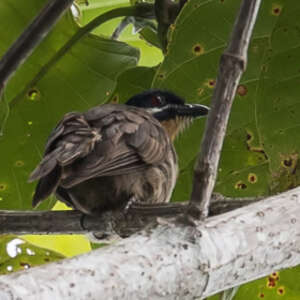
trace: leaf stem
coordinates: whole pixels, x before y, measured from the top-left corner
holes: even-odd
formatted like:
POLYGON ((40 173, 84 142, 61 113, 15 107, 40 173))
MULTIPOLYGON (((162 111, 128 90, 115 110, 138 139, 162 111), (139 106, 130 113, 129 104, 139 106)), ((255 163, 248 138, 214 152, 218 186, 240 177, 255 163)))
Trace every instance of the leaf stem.
POLYGON ((15 72, 17 68, 21 65, 32 52, 35 48, 43 39, 47 34, 53 27, 58 20, 68 7, 72 4, 73 0, 50 0, 46 5, 41 11, 34 19, 30 25, 29 25, 8 50, 2 58, 0 62, 0 87, 4 87, 4 86, 9 79, 15 72))

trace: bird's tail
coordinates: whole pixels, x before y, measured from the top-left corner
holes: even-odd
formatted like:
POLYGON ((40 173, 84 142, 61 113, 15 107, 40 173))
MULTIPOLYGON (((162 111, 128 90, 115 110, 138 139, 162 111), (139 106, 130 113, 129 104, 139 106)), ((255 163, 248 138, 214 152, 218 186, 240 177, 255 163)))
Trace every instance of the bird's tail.
POLYGON ((36 168, 30 175, 29 182, 39 180, 33 200, 33 205, 34 207, 51 194, 54 193, 61 182, 63 174, 65 178, 65 167, 67 167, 80 158, 87 156, 94 148, 96 142, 101 139, 101 136, 97 129, 91 127, 85 119, 83 115, 79 113, 70 113, 65 116, 55 129, 49 138, 46 147, 46 153, 42 160, 36 168))
POLYGON ((30 182, 37 180, 39 180, 38 184, 37 184, 35 192, 32 203, 32 206, 35 207, 43 200, 50 196, 56 189, 59 184, 61 178, 62 168, 61 166, 57 164, 57 155, 59 154, 60 148, 59 148, 46 155, 30 176, 29 181, 30 182))

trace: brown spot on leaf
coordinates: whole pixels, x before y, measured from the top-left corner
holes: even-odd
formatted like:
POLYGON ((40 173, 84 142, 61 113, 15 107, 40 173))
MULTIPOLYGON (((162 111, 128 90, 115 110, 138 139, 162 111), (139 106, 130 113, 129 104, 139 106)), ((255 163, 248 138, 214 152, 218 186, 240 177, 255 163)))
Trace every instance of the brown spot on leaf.
POLYGON ((280 279, 279 278, 279 272, 274 272, 269 276, 275 279, 276 280, 280 279))
POLYGON ((24 162, 21 160, 19 160, 15 162, 15 166, 17 167, 21 167, 24 166, 24 162))
POLYGON ((248 181, 253 184, 257 182, 257 175, 253 173, 249 173, 248 176, 248 181))
POLYGON ((213 88, 215 85, 216 81, 212 79, 213 80, 209 80, 208 82, 208 86, 211 88, 213 88))
POLYGON ((260 298, 264 298, 265 297, 264 293, 260 293, 258 297, 260 298))
POLYGON ((276 281, 273 277, 269 276, 267 280, 267 288, 271 289, 275 287, 276 285, 276 281))
POLYGON ((197 43, 199 44, 194 45, 192 49, 193 53, 197 56, 198 56, 204 53, 204 48, 201 44, 197 43))
POLYGON ((197 91, 198 96, 201 96, 203 94, 204 90, 203 88, 198 88, 197 91))
POLYGON ((281 296, 285 294, 285 290, 284 286, 280 286, 279 288, 278 286, 277 293, 277 294, 281 296))
POLYGON ((248 92, 248 90, 246 86, 242 84, 238 86, 237 90, 237 94, 241 96, 245 96, 248 92))
POLYGON ((165 77, 166 76, 162 73, 159 73, 158 75, 158 79, 163 80, 165 77))
POLYGON ((253 139, 253 133, 251 131, 247 130, 246 131, 246 139, 247 143, 250 143, 253 139))
POLYGON ((277 16, 279 16, 280 15, 282 10, 282 6, 278 4, 273 3, 272 6, 272 15, 277 16))
POLYGON ((6 190, 7 186, 5 183, 0 183, 0 191, 2 191, 6 190))
POLYGON ((119 102, 119 95, 117 94, 115 94, 112 98, 110 102, 114 104, 120 103, 119 102))

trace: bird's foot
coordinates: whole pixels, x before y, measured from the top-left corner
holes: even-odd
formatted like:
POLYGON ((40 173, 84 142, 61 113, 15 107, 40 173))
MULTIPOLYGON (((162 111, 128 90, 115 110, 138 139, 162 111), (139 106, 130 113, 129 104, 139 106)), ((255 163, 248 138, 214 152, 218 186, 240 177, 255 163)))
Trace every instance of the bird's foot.
POLYGON ((133 204, 138 203, 139 201, 135 196, 131 196, 129 199, 129 200, 126 205, 124 209, 124 211, 125 215, 129 213, 128 212, 133 204))

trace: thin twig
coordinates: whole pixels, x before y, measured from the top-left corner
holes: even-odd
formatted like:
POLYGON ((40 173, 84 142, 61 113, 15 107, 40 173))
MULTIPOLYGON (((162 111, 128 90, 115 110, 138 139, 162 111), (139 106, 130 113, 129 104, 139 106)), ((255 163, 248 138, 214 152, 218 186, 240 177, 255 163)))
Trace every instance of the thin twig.
POLYGON ((217 170, 221 151, 231 108, 238 84, 241 77, 246 68, 248 46, 260 5, 261 0, 243 0, 238 16, 236 20, 229 45, 221 57, 219 72, 212 100, 211 109, 206 124, 204 136, 201 145, 201 150, 197 160, 194 173, 193 186, 188 213, 194 220, 206 218, 208 214, 211 195, 214 187, 217 174, 217 170))
POLYGON ((0 62, 0 87, 5 85, 9 78, 13 75, 16 70, 25 60, 32 52, 36 46, 40 43, 56 23, 69 6, 72 4, 73 0, 49 0, 47 4, 35 18, 32 22, 10 48, 2 58, 0 62))
MULTIPOLYGON (((0 211, 0 234, 82 234, 90 232, 100 232, 100 235, 115 234, 116 232, 122 236, 127 236, 135 232, 144 228, 150 224, 157 225, 157 217, 169 218, 173 218, 186 212, 188 202, 180 202, 161 205, 140 205, 136 204, 132 206, 125 216, 121 214, 115 214, 111 212, 98 216, 87 216, 78 211, 0 211)), ((216 194, 213 198, 210 210, 210 216, 216 215, 222 213, 259 201, 261 198, 246 198, 234 199, 226 198, 220 195, 216 194)))

